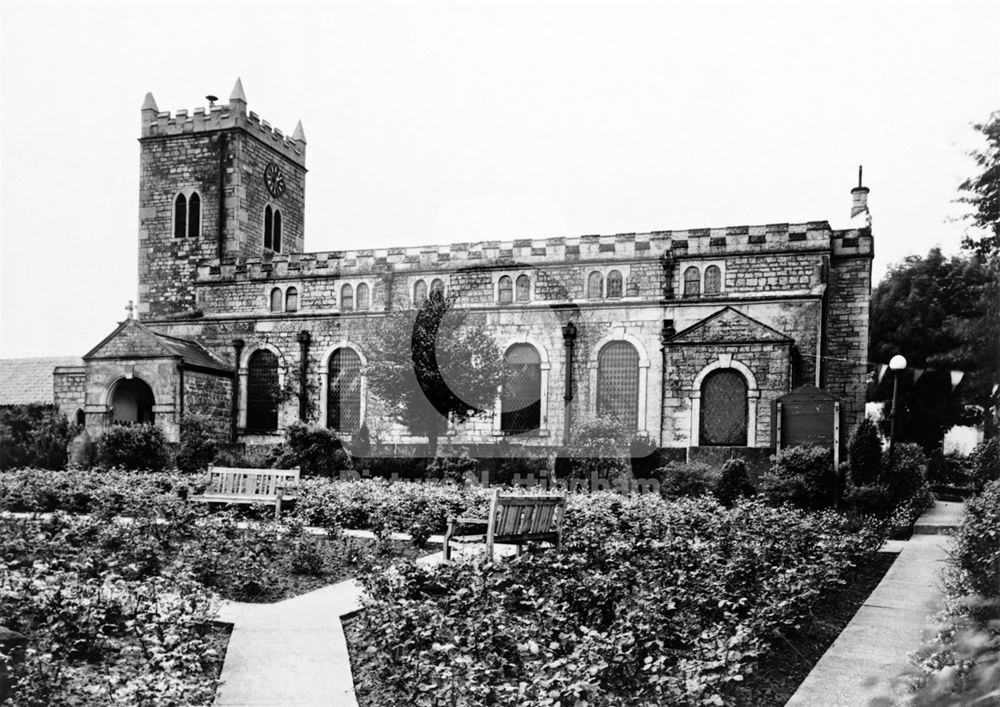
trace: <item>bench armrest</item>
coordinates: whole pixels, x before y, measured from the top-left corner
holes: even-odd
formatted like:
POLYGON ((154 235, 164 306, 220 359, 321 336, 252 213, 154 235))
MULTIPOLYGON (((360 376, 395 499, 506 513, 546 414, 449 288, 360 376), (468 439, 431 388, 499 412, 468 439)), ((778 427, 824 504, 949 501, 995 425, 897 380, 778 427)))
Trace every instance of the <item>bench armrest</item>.
POLYGON ((488 525, 489 521, 487 518, 469 517, 462 517, 457 517, 459 518, 451 517, 448 520, 449 525, 462 525, 475 524, 488 525))

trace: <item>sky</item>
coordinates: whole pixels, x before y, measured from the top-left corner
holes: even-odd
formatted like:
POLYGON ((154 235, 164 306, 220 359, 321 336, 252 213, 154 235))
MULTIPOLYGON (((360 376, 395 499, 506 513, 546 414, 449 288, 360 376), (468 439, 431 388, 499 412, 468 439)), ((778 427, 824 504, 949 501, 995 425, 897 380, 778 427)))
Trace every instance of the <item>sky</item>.
POLYGON ((301 118, 307 138, 306 251, 823 220, 846 227, 858 165, 863 164, 873 222, 876 283, 891 264, 935 246, 956 253, 965 230, 956 187, 976 170, 967 153, 981 143, 972 126, 1000 108, 1000 4, 994 0, 944 2, 755 0, 751 2, 383 2, 192 2, 3 0, 0 4, 0 357, 83 355, 115 327, 136 291, 140 106, 149 90, 162 110, 195 109, 212 93, 225 101, 240 76, 252 110, 289 135, 301 118))

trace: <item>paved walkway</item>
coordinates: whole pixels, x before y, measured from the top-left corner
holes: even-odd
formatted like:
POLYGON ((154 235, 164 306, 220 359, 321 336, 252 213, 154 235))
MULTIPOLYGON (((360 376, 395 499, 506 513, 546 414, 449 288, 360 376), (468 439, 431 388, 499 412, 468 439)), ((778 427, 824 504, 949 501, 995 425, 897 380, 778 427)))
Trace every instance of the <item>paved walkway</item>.
POLYGON ((899 550, 899 555, 883 579, 834 643, 830 646, 785 707, 864 707, 879 699, 901 700, 906 694, 903 687, 893 683, 909 666, 907 654, 920 648, 928 627, 927 617, 934 613, 941 599, 938 577, 947 554, 948 530, 958 526, 964 513, 964 504, 939 501, 917 520, 913 537, 906 542, 894 543, 887 550, 899 550))
MULTIPOLYGON (((218 620, 234 624, 221 676, 223 684, 214 704, 218 707, 270 706, 277 707, 357 707, 349 658, 341 617, 357 611, 361 605, 361 587, 355 580, 347 580, 300 596, 272 604, 224 602, 218 620)), ((419 564, 437 564, 442 560, 441 551, 418 559, 419 564)), ((365 531, 343 531, 355 537, 375 538, 372 533, 365 531)), ((497 546, 496 555, 513 552, 513 546, 497 546)), ((476 545, 456 549, 458 554, 475 551, 476 545)), ((432 536, 429 542, 440 543, 444 539, 440 536, 432 536)), ((409 536, 394 534, 393 538, 409 540, 409 536)))

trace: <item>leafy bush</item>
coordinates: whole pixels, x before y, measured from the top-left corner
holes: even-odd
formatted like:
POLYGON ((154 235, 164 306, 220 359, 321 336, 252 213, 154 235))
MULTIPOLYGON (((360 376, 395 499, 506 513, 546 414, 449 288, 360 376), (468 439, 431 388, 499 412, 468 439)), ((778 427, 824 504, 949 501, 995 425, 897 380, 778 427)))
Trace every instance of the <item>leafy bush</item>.
POLYGON ((894 505, 887 486, 880 484, 869 484, 865 485, 849 485, 843 497, 843 508, 861 515, 868 515, 880 518, 886 518, 892 513, 894 505))
POLYGON ((575 427, 570 443, 559 452, 560 461, 556 467, 556 478, 590 478, 594 475, 613 481, 631 476, 629 451, 630 431, 619 419, 602 416, 581 420, 575 427))
POLYGON ((772 458, 772 467, 763 475, 759 488, 773 505, 788 503, 804 509, 821 509, 832 505, 838 479, 833 466, 832 450, 822 447, 797 446, 782 450, 772 458))
POLYGON ((0 469, 4 470, 22 467, 32 467, 50 469, 60 469, 65 467, 67 460, 67 444, 74 433, 65 417, 52 405, 20 405, 0 408, 0 469))
POLYGON ((454 483, 465 483, 467 473, 471 474, 474 479, 478 474, 479 464, 477 460, 470 458, 466 453, 459 456, 437 457, 427 466, 425 479, 442 480, 454 483))
POLYGON ((751 480, 746 462, 742 459, 735 458, 729 460, 724 464, 717 482, 713 490, 716 498, 723 506, 730 507, 741 497, 751 496, 757 491, 751 480))
POLYGON ((908 499, 926 486, 926 476, 927 458, 920 445, 913 443, 902 443, 895 446, 891 464, 883 475, 891 498, 894 504, 898 504, 908 499))
POLYGON ((981 492, 988 484, 1000 478, 1000 439, 996 438, 985 439, 976 446, 969 458, 969 469, 976 492, 981 492))
POLYGON ((662 466, 661 457, 656 443, 649 435, 640 434, 632 437, 629 447, 629 454, 631 461, 631 469, 634 476, 638 478, 651 478, 658 468, 662 466))
POLYGON ((1000 597, 1000 479, 987 483, 982 494, 967 501, 965 518, 954 536, 953 561, 963 574, 966 585, 971 592, 987 598, 1000 597))
POLYGON ((866 416, 859 425, 849 442, 848 449, 851 481, 856 485, 865 486, 878 483, 881 474, 882 456, 882 442, 875 423, 866 416))
POLYGON ((725 704, 730 688, 752 669, 772 641, 803 618, 813 604, 839 583, 856 554, 874 549, 881 538, 868 533, 850 534, 840 516, 769 508, 756 501, 743 501, 729 511, 708 497, 668 503, 653 495, 630 497, 599 493, 571 496, 567 513, 565 542, 561 551, 533 551, 503 563, 458 562, 427 569, 408 563, 390 572, 374 571, 362 576, 369 602, 351 632, 357 689, 367 704, 380 707, 400 704, 485 706, 490 704, 549 705, 725 704))
POLYGON ((303 476, 333 477, 339 470, 351 469, 351 459, 332 430, 320 427, 313 427, 300 423, 293 423, 286 428, 286 439, 283 452, 272 465, 276 468, 290 468, 299 467, 303 476))
POLYGON ((166 443, 162 430, 154 424, 135 424, 133 425, 115 425, 106 430, 99 439, 98 448, 99 462, 106 467, 121 467, 126 469, 159 471, 165 468, 168 464, 166 443))
POLYGON ((94 513, 106 516, 117 514, 128 516, 142 515, 162 506, 169 506, 178 499, 186 498, 189 478, 171 472, 137 472, 121 470, 55 471, 24 469, 0 474, 0 510, 19 512, 50 512, 59 510, 72 513, 94 513))
POLYGON ((660 484, 661 493, 665 498, 672 499, 700 496, 711 492, 718 482, 719 473, 709 465, 697 462, 688 463, 678 462, 670 462, 654 472, 653 476, 660 484))
POLYGON ((203 471, 212 463, 218 453, 218 447, 215 428, 206 416, 195 414, 187 414, 182 420, 180 426, 180 443, 176 460, 177 467, 181 470, 187 472, 203 471))
POLYGON ((512 485, 520 479, 527 479, 531 478, 540 479, 549 474, 549 461, 547 457, 536 457, 522 456, 525 451, 511 450, 507 455, 489 460, 489 483, 493 485, 512 485))

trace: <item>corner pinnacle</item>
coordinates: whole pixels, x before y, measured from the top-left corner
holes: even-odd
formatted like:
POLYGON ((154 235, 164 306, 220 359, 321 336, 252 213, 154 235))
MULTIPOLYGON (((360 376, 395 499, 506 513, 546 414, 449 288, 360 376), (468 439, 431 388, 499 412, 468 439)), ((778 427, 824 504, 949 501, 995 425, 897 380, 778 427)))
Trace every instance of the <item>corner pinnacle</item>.
POLYGON ((299 120, 292 136, 293 140, 305 143, 306 139, 303 128, 301 120, 299 120))
POLYGON ((155 100, 151 92, 147 92, 144 100, 142 106, 142 111, 150 110, 158 112, 158 108, 155 100))
POLYGON ((242 101, 243 103, 247 103, 247 101, 240 78, 238 77, 230 95, 229 100, 230 102, 237 101, 242 101))

